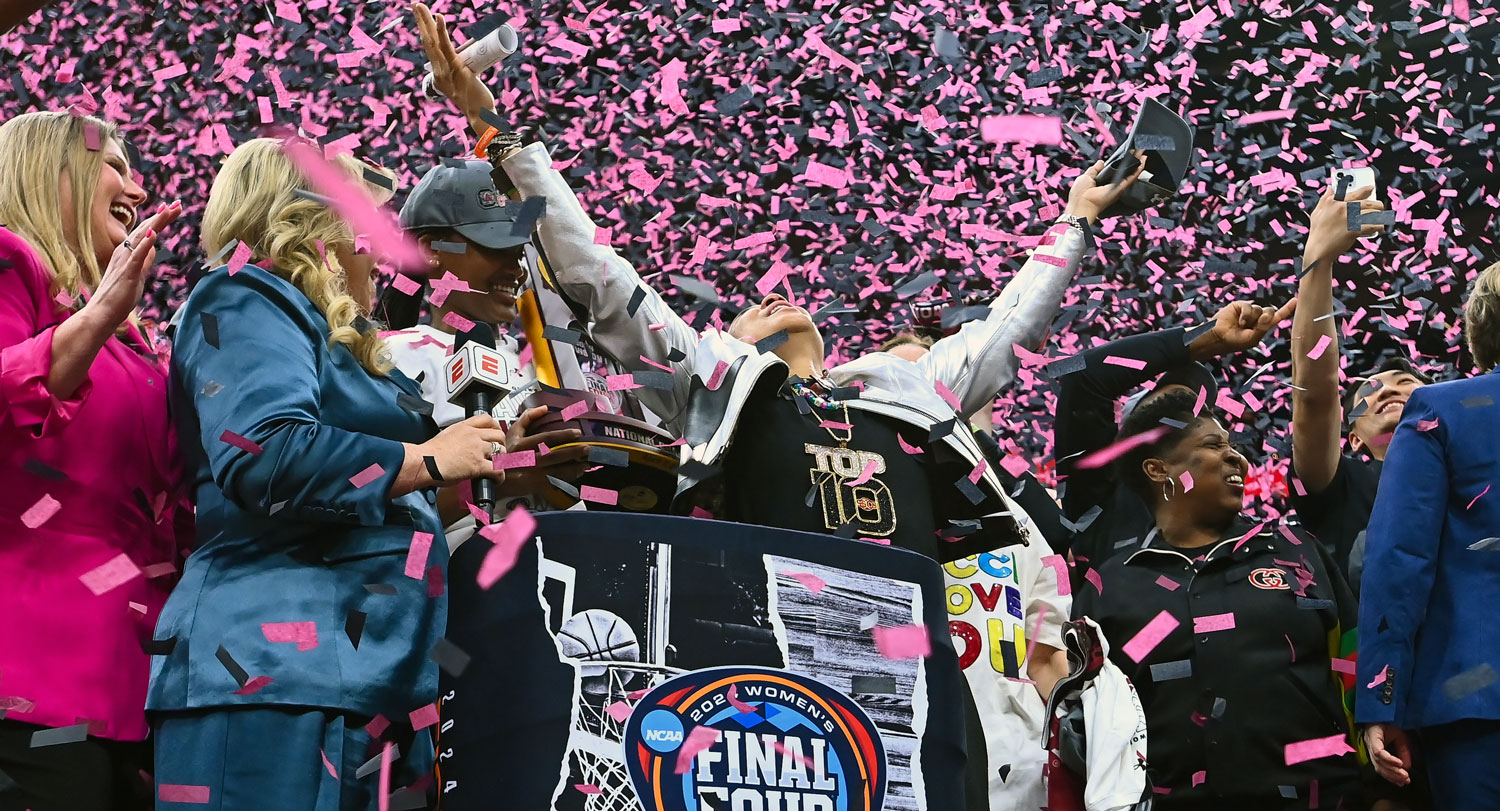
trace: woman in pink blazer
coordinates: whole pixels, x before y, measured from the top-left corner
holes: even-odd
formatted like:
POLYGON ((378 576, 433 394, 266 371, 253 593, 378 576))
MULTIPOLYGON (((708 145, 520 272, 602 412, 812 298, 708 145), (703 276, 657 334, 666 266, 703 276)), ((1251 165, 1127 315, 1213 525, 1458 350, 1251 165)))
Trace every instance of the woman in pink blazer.
POLYGON ((135 212, 147 196, 134 179, 115 127, 101 120, 65 113, 30 113, 0 124, 0 578, 0 809, 91 811, 150 808, 150 793, 138 770, 150 767, 144 706, 154 625, 180 566, 193 523, 168 413, 167 368, 132 315, 155 257, 154 236, 180 214, 180 204, 162 208, 142 223, 135 212))

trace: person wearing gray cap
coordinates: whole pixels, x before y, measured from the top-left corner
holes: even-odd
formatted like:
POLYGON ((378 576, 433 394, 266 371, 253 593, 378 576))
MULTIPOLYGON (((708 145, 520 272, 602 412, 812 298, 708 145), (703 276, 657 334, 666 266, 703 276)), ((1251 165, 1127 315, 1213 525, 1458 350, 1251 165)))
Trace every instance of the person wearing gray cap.
MULTIPOLYGON (((400 211, 400 224, 417 239, 428 259, 428 276, 414 280, 420 288, 412 292, 409 284, 392 284, 382 294, 373 314, 392 331, 385 334, 394 362, 404 374, 420 383, 424 398, 433 405, 432 419, 440 428, 465 419, 463 408, 447 400, 442 373, 458 331, 466 330, 472 321, 496 325, 496 349, 506 358, 515 389, 494 408, 496 419, 511 423, 516 452, 561 444, 579 437, 576 429, 527 435, 530 422, 545 414, 545 408, 523 410, 522 403, 535 387, 535 366, 521 362, 521 343, 504 330, 517 316, 517 300, 526 275, 521 263, 522 246, 530 241, 529 229, 516 223, 517 205, 498 193, 492 182, 488 162, 448 160, 428 170, 411 193, 400 211), (429 313, 428 323, 418 323, 424 304, 429 313)), ((587 449, 580 446, 556 450, 541 457, 536 468, 514 468, 496 493, 509 501, 537 494, 547 486, 546 475, 570 481, 583 473, 587 449)), ((471 536, 478 526, 459 501, 459 493, 448 487, 439 503, 445 515, 461 515, 446 531, 451 550, 471 536)))

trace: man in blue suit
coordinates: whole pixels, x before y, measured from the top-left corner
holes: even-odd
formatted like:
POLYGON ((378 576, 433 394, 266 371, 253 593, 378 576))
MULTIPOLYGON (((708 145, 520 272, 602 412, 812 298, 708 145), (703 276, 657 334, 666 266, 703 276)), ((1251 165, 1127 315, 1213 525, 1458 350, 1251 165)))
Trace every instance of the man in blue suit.
POLYGON ((1412 393, 1390 448, 1369 528, 1361 607, 1356 719, 1366 726, 1365 738, 1376 771, 1398 786, 1409 783, 1414 731, 1429 769, 1434 806, 1443 809, 1500 809, 1500 667, 1500 625, 1493 620, 1494 605, 1500 598, 1500 461, 1500 376, 1492 372, 1500 361, 1500 266, 1497 262, 1479 275, 1465 311, 1467 341, 1482 376, 1423 387, 1412 393))

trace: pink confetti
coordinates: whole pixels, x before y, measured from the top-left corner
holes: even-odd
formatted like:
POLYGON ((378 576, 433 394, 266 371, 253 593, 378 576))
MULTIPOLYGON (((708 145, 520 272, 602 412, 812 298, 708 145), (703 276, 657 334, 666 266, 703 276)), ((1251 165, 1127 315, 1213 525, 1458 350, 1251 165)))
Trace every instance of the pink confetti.
POLYGON ((1290 766, 1307 761, 1350 753, 1354 751, 1348 744, 1347 738, 1343 735, 1333 735, 1327 737, 1286 744, 1284 749, 1285 765, 1290 766))
POLYGON ((1104 358, 1104 363, 1138 370, 1145 369, 1147 361, 1111 355, 1104 358))
POLYGON ((1189 471, 1183 471, 1180 477, 1182 492, 1185 493, 1191 491, 1194 485, 1193 477, 1189 471))
POLYGON ((728 369, 728 363, 720 359, 717 363, 710 377, 705 384, 706 388, 710 391, 717 391, 721 384, 725 374, 728 369))
POLYGON ((320 748, 320 757, 325 768, 332 777, 337 780, 339 777, 338 772, 326 754, 326 752, 320 748))
POLYGON ((382 749, 378 788, 378 811, 389 811, 390 795, 390 782, 393 758, 393 743, 387 741, 382 749))
POLYGON ((536 527, 536 521, 524 508, 518 506, 513 509, 502 522, 482 528, 478 533, 494 543, 494 547, 487 552, 476 578, 481 589, 488 589, 515 565, 522 546, 532 538, 536 527))
POLYGON ((532 467, 536 466, 536 450, 531 450, 509 452, 495 457, 495 469, 510 469, 532 467))
POLYGON ((1140 662, 1180 625, 1179 621, 1168 612, 1164 610, 1159 613, 1129 640, 1120 649, 1135 662, 1140 662))
POLYGON ((259 455, 263 450, 262 446, 252 441, 229 430, 225 430, 220 437, 220 441, 245 451, 253 455, 259 455))
POLYGON ((1236 126, 1245 126, 1250 124, 1276 120, 1290 119, 1296 114, 1294 110, 1279 109, 1243 114, 1236 121, 1236 126))
POLYGON ((630 705, 622 701, 617 701, 606 707, 606 712, 618 723, 624 723, 631 714, 633 710, 630 705))
POLYGON ((251 678, 246 682, 244 686, 232 692, 236 695, 246 696, 254 694, 274 681, 271 677, 262 675, 251 678))
POLYGON ((385 472, 384 468, 377 463, 371 465, 348 480, 357 488, 361 488, 380 478, 385 472))
POLYGON ((960 401, 954 393, 940 380, 935 382, 934 387, 937 394, 951 407, 956 411, 961 411, 961 406, 960 401))
POLYGON ((988 470, 988 463, 985 459, 981 459, 971 471, 968 478, 971 483, 977 484, 988 470))
POLYGON ((403 274, 396 274, 391 282, 394 287, 405 295, 414 296, 421 290, 422 286, 419 282, 403 274))
POLYGON ((253 256, 253 251, 250 246, 242 242, 238 242, 235 247, 227 264, 227 272, 232 276, 241 270, 249 263, 253 256))
POLYGON ((1381 669, 1366 687, 1372 689, 1384 683, 1388 676, 1389 665, 1387 665, 1381 669))
POLYGON ((1335 672, 1350 675, 1355 675, 1357 670, 1357 665, 1354 661, 1347 659, 1335 657, 1331 659, 1331 669, 1335 672))
POLYGON ((1019 478, 1023 474, 1030 472, 1031 468, 1030 462, 1026 459, 1014 453, 1010 453, 1001 459, 1000 465, 1005 470, 1013 477, 1019 478))
POLYGON ((800 583, 810 592, 815 595, 819 594, 826 585, 826 581, 815 574, 802 572, 786 573, 800 583))
POLYGON ((1420 432, 1428 432, 1438 427, 1439 423, 1439 419, 1435 418, 1431 420, 1417 420, 1417 430, 1420 432))
POLYGON ((426 569, 432 543, 434 539, 434 534, 418 531, 413 533, 404 568, 404 574, 408 577, 415 579, 423 579, 426 569))
POLYGON ((318 635, 316 623, 312 621, 300 621, 298 622, 271 622, 261 624, 262 632, 267 641, 274 643, 295 643, 297 649, 300 653, 318 648, 318 635))
POLYGON ((846 170, 826 165, 812 159, 809 163, 806 173, 807 182, 813 183, 836 189, 844 189, 849 183, 849 175, 846 170))
POLYGON ((897 436, 898 444, 904 452, 910 455, 914 455, 921 454, 925 452, 922 448, 911 445, 905 441, 903 437, 898 432, 897 436))
POLYGON ((21 517, 22 523, 29 528, 36 529, 54 516, 61 508, 60 502, 48 494, 44 494, 41 498, 25 511, 21 517))
POLYGON ((452 327, 458 332, 468 332, 474 328, 475 322, 453 311, 449 311, 442 316, 442 323, 452 327))
POLYGON ((80 576, 80 580, 96 596, 102 595, 142 575, 141 571, 134 563, 127 554, 122 552, 103 564, 80 576))
POLYGON ((1042 564, 1054 570, 1058 594, 1062 596, 1071 595, 1071 583, 1066 559, 1060 555, 1054 554, 1045 556, 1041 560, 1042 564))
POLYGON ((619 496, 617 490, 588 485, 583 485, 579 487, 581 500, 588 502, 609 505, 617 505, 619 496))
POLYGON ((739 712, 746 714, 754 714, 756 710, 755 706, 746 702, 739 700, 737 693, 737 685, 732 684, 730 687, 726 697, 731 706, 739 712))
POLYGON ((1102 594, 1103 589, 1102 578, 1096 569, 1090 568, 1084 572, 1084 578, 1092 585, 1093 585, 1098 593, 1102 594))
POLYGON ((1324 333, 1319 339, 1312 349, 1307 352, 1307 358, 1316 360, 1320 358, 1332 342, 1332 337, 1324 333))
POLYGON ((158 799, 163 802, 168 802, 192 804, 207 804, 211 802, 211 792, 209 786, 168 784, 157 784, 158 799))
POLYGON ((1160 426, 1117 442, 1086 455, 1078 460, 1074 466, 1079 469, 1091 469, 1104 467, 1136 447, 1153 442, 1168 432, 1169 426, 1160 426))
POLYGON ((871 629, 879 654, 886 659, 897 660, 925 658, 931 655, 931 642, 926 625, 909 625, 894 627, 877 626, 871 629))
POLYGON ((329 199, 335 211, 359 234, 367 236, 374 252, 401 267, 426 267, 426 258, 418 244, 398 227, 391 217, 377 208, 369 194, 343 171, 324 158, 319 149, 298 137, 290 137, 283 142, 286 155, 306 177, 315 192, 329 199))
POLYGON ((1466 510, 1472 509, 1475 503, 1486 494, 1490 491, 1491 485, 1487 484, 1483 490, 1470 501, 1466 507, 1466 510))
POLYGON ((180 63, 177 63, 154 71, 153 76, 154 80, 159 83, 171 80, 184 75, 188 72, 186 66, 180 63))
POLYGON ((434 703, 430 703, 408 713, 410 722, 414 732, 439 723, 439 712, 434 703))
POLYGON ((574 788, 581 793, 587 795, 599 795, 603 793, 600 787, 594 784, 575 784, 574 788))
POLYGON ((1194 619, 1194 633, 1205 633, 1229 630, 1235 628, 1235 618, 1233 612, 1196 617, 1194 619))
POLYGON ((881 464, 874 459, 868 459, 860 473, 857 477, 848 480, 844 482, 845 486, 856 486, 868 482, 878 469, 881 464))
POLYGON ((1060 120, 1051 116, 1030 115, 987 116, 981 120, 980 128, 981 140, 990 143, 1032 143, 1044 145, 1061 145, 1063 136, 1060 120))
POLYGON ((609 391, 619 391, 630 390, 641 388, 639 384, 635 382, 632 374, 611 374, 606 377, 606 389, 609 391))
POLYGON ((1191 782, 1192 786, 1196 787, 1203 784, 1206 780, 1206 771, 1202 770, 1199 770, 1192 775, 1191 782))
POLYGON ((373 739, 378 740, 389 727, 390 721, 381 714, 378 714, 365 726, 364 731, 373 739))
POLYGON ((1174 591, 1180 588, 1180 584, 1164 575, 1160 575, 1155 582, 1159 586, 1169 591, 1174 591))
POLYGON ((679 751, 674 770, 675 774, 684 774, 688 772, 698 754, 707 749, 719 740, 722 734, 719 730, 707 727, 697 726, 688 732, 679 751))
POLYGON ((853 426, 849 423, 829 420, 822 420, 819 424, 820 428, 832 430, 843 431, 851 430, 853 426))

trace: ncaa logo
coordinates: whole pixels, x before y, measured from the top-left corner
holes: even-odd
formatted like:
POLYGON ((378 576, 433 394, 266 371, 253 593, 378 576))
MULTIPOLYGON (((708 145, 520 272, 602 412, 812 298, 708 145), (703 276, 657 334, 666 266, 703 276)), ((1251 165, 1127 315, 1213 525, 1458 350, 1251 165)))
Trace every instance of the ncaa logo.
POLYGON ((641 806, 646 811, 708 811, 712 809, 760 809, 768 811, 883 811, 888 767, 880 732, 863 710, 849 698, 819 681, 788 671, 753 667, 718 667, 687 673, 658 685, 639 701, 624 727, 624 759, 641 806))
POLYGON ((1288 590, 1291 586, 1285 581, 1286 573, 1280 569, 1274 568, 1261 568, 1252 571, 1249 577, 1250 583, 1258 588, 1268 590, 1288 590))

